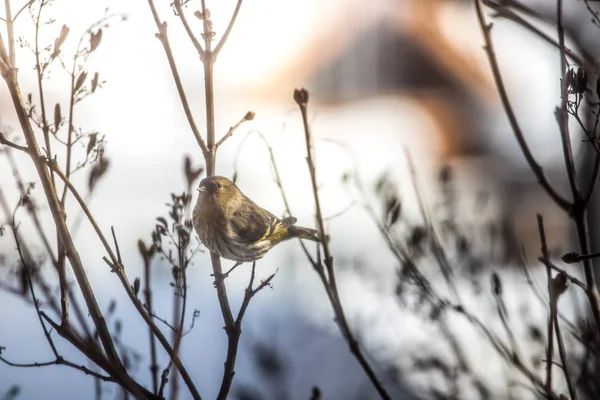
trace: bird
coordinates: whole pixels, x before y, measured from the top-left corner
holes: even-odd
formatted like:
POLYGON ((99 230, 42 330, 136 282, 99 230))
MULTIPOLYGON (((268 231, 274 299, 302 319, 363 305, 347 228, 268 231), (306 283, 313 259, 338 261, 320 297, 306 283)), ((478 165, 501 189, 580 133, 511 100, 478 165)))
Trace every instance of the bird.
POLYGON ((295 225, 297 218, 291 216, 281 219, 256 204, 249 198, 228 178, 221 176, 211 176, 203 179, 197 189, 199 196, 193 211, 193 225, 202 243, 207 249, 223 258, 237 262, 225 275, 244 262, 255 261, 262 258, 269 250, 279 243, 288 239, 297 238, 319 242, 320 238, 316 230, 295 225))

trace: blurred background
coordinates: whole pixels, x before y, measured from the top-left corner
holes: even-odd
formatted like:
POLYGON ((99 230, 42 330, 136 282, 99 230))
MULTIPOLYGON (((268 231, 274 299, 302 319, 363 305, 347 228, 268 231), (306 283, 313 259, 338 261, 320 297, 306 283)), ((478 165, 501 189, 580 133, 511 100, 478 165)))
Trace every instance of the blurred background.
MULTIPOLYGON (((394 399, 462 398, 527 398, 532 395, 520 374, 508 366, 476 328, 459 315, 449 315, 444 326, 406 302, 400 275, 402 268, 388 248, 375 222, 387 220, 385 202, 391 197, 401 204, 401 223, 389 228, 400 241, 410 237, 423 222, 413 177, 433 224, 456 223, 461 234, 444 241, 463 303, 504 338, 489 283, 492 270, 502 276, 512 327, 532 368, 543 375, 544 346, 535 333, 545 329, 547 312, 518 266, 523 262, 543 289, 546 272, 536 263, 540 250, 535 213, 543 213, 551 248, 558 255, 572 244, 568 220, 538 186, 517 145, 495 90, 472 1, 430 0, 255 0, 244 2, 233 31, 215 66, 216 136, 224 135, 247 111, 255 111, 256 119, 246 123, 218 150, 217 174, 233 177, 245 194, 278 216, 286 213, 266 143, 271 147, 292 212, 302 226, 315 226, 300 112, 292 99, 293 88, 306 87, 311 95, 309 108, 316 145, 318 179, 343 303, 350 322, 374 367, 394 399), (415 166, 412 174, 407 153, 415 166)), ((140 238, 148 244, 158 216, 167 216, 171 194, 186 191, 182 160, 188 155, 195 166, 202 166, 202 155, 188 126, 147 2, 56 0, 44 12, 57 22, 43 27, 40 38, 50 46, 65 23, 71 32, 61 51, 66 60, 74 50, 80 34, 103 15, 116 13, 86 68, 106 81, 100 90, 77 106, 75 124, 104 135, 109 168, 88 201, 105 235, 114 225, 129 278, 140 277, 144 266, 136 244, 140 238)), ((264 279, 277 270, 273 284, 253 298, 245 320, 231 399, 308 399, 316 386, 324 399, 374 399, 378 396, 339 334, 324 290, 296 241, 280 244, 257 264, 257 277, 264 279)), ((553 113, 560 100, 559 52, 530 31, 500 17, 494 20, 493 38, 508 93, 533 152, 555 186, 568 195, 559 133, 553 113)), ((208 255, 199 251, 187 272, 189 315, 198 310, 193 329, 184 337, 181 355, 204 398, 214 398, 219 388, 226 346, 208 255)), ((69 197, 67 222, 79 225, 75 239, 103 311, 117 304, 107 318, 131 362, 134 377, 149 385, 147 329, 102 259, 104 252, 87 221, 80 222, 78 205, 69 197)), ((97 397, 94 379, 66 367, 12 368, 0 362, 0 397, 17 389, 17 399, 58 398, 81 399, 97 397)), ((52 358, 33 306, 8 290, 0 290, 0 346, 4 357, 15 362, 45 361, 52 358)), ((198 126, 204 126, 203 74, 196 52, 167 2, 156 2, 161 18, 167 21, 174 53, 198 126)), ((569 48, 595 56, 594 40, 600 33, 583 1, 565 1, 565 23, 569 48)), ((0 192, 11 211, 20 197, 13 173, 15 164, 25 181, 36 181, 35 172, 25 155, 0 153, 0 192)), ((152 264, 156 313, 170 321, 174 302, 170 264, 156 257, 152 264)), ((11 235, 0 236, 0 280, 3 288, 18 286, 18 255, 11 235)), ((538 17, 525 16, 540 30, 554 37, 554 2, 522 0, 538 17)), ((16 52, 22 93, 37 93, 33 54, 24 46, 16 52)), ((57 66, 45 83, 48 107, 69 98, 69 77, 57 66)), ((0 128, 17 139, 22 137, 5 84, 0 85, 0 128)), ((224 31, 236 2, 232 0, 207 1, 218 38, 224 31)), ((239 306, 250 274, 246 264, 235 271, 226 281, 234 309, 239 306)), ((19 211, 20 232, 43 264, 43 248, 26 212, 19 211)), ((444 292, 448 290, 433 256, 419 255, 419 266, 444 292)), ((53 235, 51 216, 40 188, 32 193, 47 234, 53 235)), ((572 141, 584 175, 590 154, 574 124, 572 141)), ((33 24, 26 10, 15 27, 22 44, 33 41, 33 24)), ((77 364, 90 364, 54 333, 61 352, 77 364)), ((576 294, 561 302, 565 315, 577 318, 580 307, 576 294)), ((202 24, 191 16, 200 4, 191 0, 185 8, 198 35, 202 24)), ((102 384, 102 398, 122 397, 114 385, 102 384)), ((85 188, 89 172, 84 170, 72 178, 77 186, 85 188)), ((568 343, 574 358, 582 352, 574 343, 568 343)), ((160 353, 161 369, 168 359, 160 353)), ((0 212, 0 223, 11 217, 0 212)))

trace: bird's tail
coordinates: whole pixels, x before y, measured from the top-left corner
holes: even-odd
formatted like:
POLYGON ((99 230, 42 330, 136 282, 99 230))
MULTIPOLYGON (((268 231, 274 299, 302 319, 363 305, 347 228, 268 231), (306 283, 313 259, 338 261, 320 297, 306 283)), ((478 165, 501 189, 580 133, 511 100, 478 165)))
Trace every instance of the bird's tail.
POLYGON ((317 230, 302 227, 298 226, 290 226, 288 229, 288 238, 297 238, 310 240, 319 242, 320 240, 317 230))

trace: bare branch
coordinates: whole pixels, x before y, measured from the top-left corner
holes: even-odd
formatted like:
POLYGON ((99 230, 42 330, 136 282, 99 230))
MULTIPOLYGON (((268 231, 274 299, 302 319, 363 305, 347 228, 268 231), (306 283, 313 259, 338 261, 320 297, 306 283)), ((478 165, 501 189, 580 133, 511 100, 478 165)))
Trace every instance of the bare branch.
POLYGON ((201 60, 205 57, 205 52, 197 38, 194 34, 190 27, 186 17, 185 16, 182 6, 182 0, 175 0, 173 3, 176 9, 177 13, 188 35, 199 55, 201 60))
POLYGON ((230 21, 222 37, 215 48, 213 52, 214 56, 212 57, 216 58, 220 52, 227 40, 235 22, 240 9, 241 8, 242 0, 238 0, 234 12, 230 21))
POLYGON ((476 8, 478 21, 480 26, 485 45, 484 49, 488 58, 491 69, 504 109, 516 138, 523 153, 532 171, 535 175, 539 183, 559 207, 568 212, 572 209, 572 204, 561 196, 551 185, 546 177, 542 168, 537 162, 531 151, 518 122, 507 94, 499 68, 490 34, 493 25, 486 23, 480 0, 474 0, 476 8))
POLYGON ((27 153, 30 151, 27 147, 19 145, 13 142, 8 140, 5 135, 1 132, 0 133, 0 144, 8 146, 20 151, 27 153))
MULTIPOLYGON (((547 391, 551 391, 551 379, 553 342, 553 329, 556 333, 556 336, 559 348, 559 353, 561 360, 564 375, 568 388, 571 400, 577 400, 577 393, 569 367, 564 344, 557 316, 558 302, 561 294, 555 286, 556 280, 552 278, 550 270, 550 259, 542 216, 538 213, 537 217, 538 227, 542 248, 542 260, 546 265, 547 273, 550 313, 548 327, 548 333, 547 364, 547 370, 546 387, 547 391)), ((561 276, 567 278, 563 275, 559 274, 557 277, 561 276)))
POLYGON ((330 299, 340 331, 348 344, 351 352, 356 358, 382 399, 391 399, 363 354, 359 344, 352 333, 345 316, 340 298, 339 297, 333 264, 333 258, 330 252, 328 240, 325 231, 323 218, 322 216, 316 174, 316 170, 312 137, 308 117, 308 105, 309 95, 306 89, 298 89, 294 91, 294 98, 300 109, 302 116, 306 144, 307 158, 307 162, 310 175, 315 206, 317 226, 324 256, 325 269, 327 269, 328 279, 322 279, 328 284, 324 287, 330 294, 330 299))
POLYGON ((5 21, 7 29, 8 39, 8 62, 12 67, 16 67, 15 60, 15 46, 14 25, 14 21, 12 15, 11 9, 10 0, 5 0, 5 11, 6 17, 5 21))
POLYGON ((255 113, 251 111, 248 111, 242 119, 228 130, 228 132, 216 143, 215 147, 218 149, 220 145, 224 143, 226 139, 227 139, 233 135, 233 134, 240 125, 247 121, 253 120, 255 116, 255 113))
POLYGON ((22 12, 29 7, 36 1, 34 0, 30 0, 25 4, 23 5, 15 15, 13 19, 13 22, 17 20, 18 17, 21 13, 22 12))
POLYGON ((110 247, 106 238, 100 229, 85 202, 77 190, 66 177, 56 162, 52 161, 47 161, 48 165, 60 178, 66 184, 73 195, 78 202, 110 257, 111 261, 104 257, 105 261, 118 276, 130 299, 143 319, 151 328, 165 350, 170 356, 183 378, 194 399, 202 399, 197 390, 187 371, 181 362, 178 356, 173 350, 164 336, 153 321, 151 316, 137 297, 133 290, 125 273, 123 266, 119 261, 117 257, 110 247))
POLYGON ((185 114, 191 129, 203 153, 207 153, 209 149, 203 139, 197 126, 190 107, 175 61, 168 38, 167 27, 167 22, 161 22, 155 7, 153 0, 148 0, 149 5, 159 32, 155 35, 160 41, 163 46, 172 74, 185 114))

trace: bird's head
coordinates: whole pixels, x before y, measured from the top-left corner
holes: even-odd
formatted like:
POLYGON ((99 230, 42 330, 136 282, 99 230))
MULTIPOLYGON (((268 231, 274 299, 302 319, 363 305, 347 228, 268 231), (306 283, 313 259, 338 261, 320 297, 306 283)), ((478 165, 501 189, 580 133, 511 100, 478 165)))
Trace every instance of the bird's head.
POLYGON ((240 192, 234 183, 226 177, 218 176, 211 176, 203 179, 200 183, 197 189, 200 193, 201 197, 213 198, 217 200, 232 200, 238 197, 240 192))

